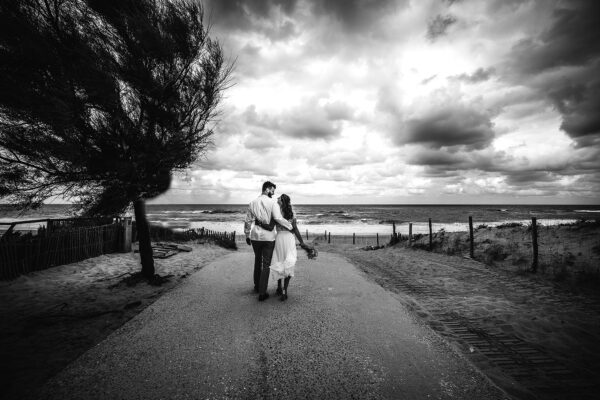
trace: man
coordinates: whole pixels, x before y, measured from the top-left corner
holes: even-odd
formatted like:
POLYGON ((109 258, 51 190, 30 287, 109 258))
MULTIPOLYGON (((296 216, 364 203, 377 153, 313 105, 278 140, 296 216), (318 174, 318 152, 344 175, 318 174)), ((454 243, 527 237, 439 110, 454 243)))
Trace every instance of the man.
POLYGON ((246 244, 252 245, 255 257, 254 264, 254 291, 259 293, 258 301, 263 301, 268 298, 267 288, 270 271, 270 266, 275 244, 276 234, 275 230, 269 231, 260 227, 254 223, 256 219, 266 224, 270 222, 272 217, 278 223, 287 229, 292 230, 292 225, 286 220, 282 216, 280 208, 276 200, 272 198, 275 192, 276 186, 273 182, 265 181, 262 187, 262 194, 249 204, 248 211, 245 219, 244 230, 246 237, 246 244))

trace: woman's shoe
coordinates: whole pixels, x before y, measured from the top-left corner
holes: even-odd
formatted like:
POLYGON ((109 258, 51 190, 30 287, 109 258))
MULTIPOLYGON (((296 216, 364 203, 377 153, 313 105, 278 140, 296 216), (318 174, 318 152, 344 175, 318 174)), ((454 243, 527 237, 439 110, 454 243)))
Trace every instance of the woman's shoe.
POLYGON ((279 299, 282 301, 288 300, 286 299, 288 298, 287 294, 282 294, 281 298, 279 299))
POLYGON ((276 291, 276 295, 278 296, 282 296, 283 295, 283 291, 281 287, 280 289, 279 286, 276 291))

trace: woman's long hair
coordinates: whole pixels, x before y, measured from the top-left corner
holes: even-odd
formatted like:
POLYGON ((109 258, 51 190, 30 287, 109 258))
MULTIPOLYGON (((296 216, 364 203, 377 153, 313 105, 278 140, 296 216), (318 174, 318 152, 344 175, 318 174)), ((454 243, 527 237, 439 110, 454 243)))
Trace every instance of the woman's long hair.
POLYGON ((283 218, 289 220, 293 218, 294 214, 292 208, 290 197, 285 194, 281 194, 280 199, 282 204, 281 205, 281 210, 283 218))

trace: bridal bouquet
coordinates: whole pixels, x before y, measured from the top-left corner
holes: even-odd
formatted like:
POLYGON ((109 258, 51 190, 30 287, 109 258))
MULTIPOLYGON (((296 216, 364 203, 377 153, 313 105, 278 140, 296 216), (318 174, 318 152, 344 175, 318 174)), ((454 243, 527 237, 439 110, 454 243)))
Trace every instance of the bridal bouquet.
POLYGON ((304 242, 301 246, 307 253, 308 258, 311 259, 316 259, 318 255, 318 251, 317 250, 313 245, 309 245, 305 243, 304 242))

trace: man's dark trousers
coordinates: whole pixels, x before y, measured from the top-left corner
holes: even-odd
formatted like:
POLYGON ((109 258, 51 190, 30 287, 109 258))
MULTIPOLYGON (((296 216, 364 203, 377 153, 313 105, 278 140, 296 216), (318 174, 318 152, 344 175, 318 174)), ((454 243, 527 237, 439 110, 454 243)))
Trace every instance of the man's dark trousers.
POLYGON ((275 241, 258 241, 252 240, 252 245, 255 256, 254 267, 254 285, 255 289, 258 289, 260 295, 266 294, 270 272, 270 265, 275 245, 275 241))

